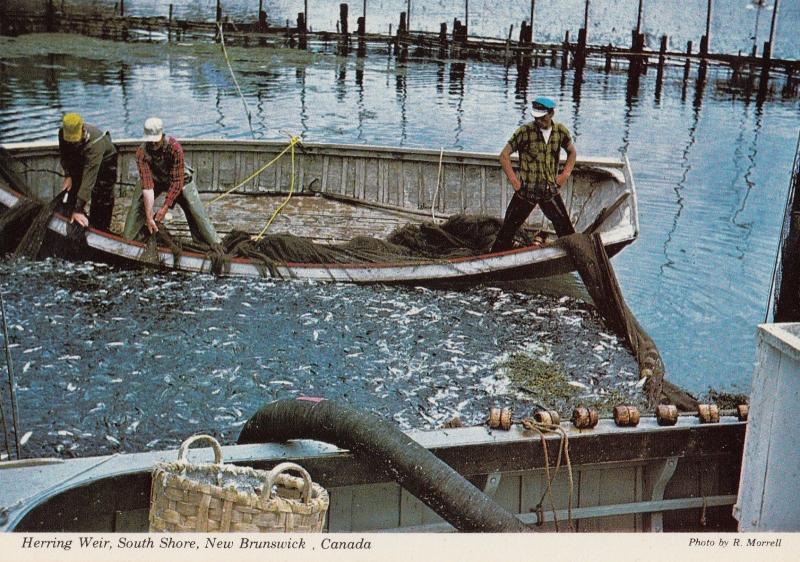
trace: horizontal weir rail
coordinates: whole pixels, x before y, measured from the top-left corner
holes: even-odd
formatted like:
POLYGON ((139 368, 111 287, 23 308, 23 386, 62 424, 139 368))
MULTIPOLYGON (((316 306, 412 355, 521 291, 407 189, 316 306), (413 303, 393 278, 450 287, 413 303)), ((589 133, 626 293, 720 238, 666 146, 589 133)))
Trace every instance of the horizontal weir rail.
MULTIPOLYGON (((451 33, 444 36, 434 31, 405 31, 395 34, 368 33, 358 34, 352 31, 345 36, 337 31, 310 31, 288 26, 262 26, 256 21, 235 21, 225 18, 221 23, 227 42, 235 43, 273 39, 337 41, 390 44, 402 47, 453 49, 458 57, 476 50, 502 58, 521 56, 542 56, 547 52, 553 56, 567 52, 575 56, 602 56, 625 59, 669 57, 737 66, 746 64, 757 66, 767 65, 773 70, 793 73, 800 68, 800 60, 771 58, 750 55, 703 52, 661 51, 657 49, 632 48, 615 45, 584 44, 567 41, 551 43, 540 43, 473 35, 455 39, 451 33)), ((216 34, 218 23, 212 20, 203 21, 172 18, 163 15, 153 16, 123 16, 97 12, 42 14, 34 14, 18 11, 7 11, 4 15, 3 31, 15 25, 24 32, 69 29, 77 29, 85 34, 102 36, 145 32, 149 33, 216 34)))
MULTIPOLYGON (((556 510, 555 514, 551 511, 544 511, 542 517, 535 513, 522 514, 518 515, 519 519, 529 525, 559 521, 567 521, 570 516, 573 520, 624 515, 661 513, 668 511, 709 508, 736 504, 737 495, 720 495, 718 496, 682 498, 674 499, 636 502, 630 503, 574 508, 570 511, 564 509, 556 510)), ((399 533, 445 532, 455 532, 454 528, 446 523, 436 523, 434 524, 404 527, 380 531, 380 532, 399 533)))

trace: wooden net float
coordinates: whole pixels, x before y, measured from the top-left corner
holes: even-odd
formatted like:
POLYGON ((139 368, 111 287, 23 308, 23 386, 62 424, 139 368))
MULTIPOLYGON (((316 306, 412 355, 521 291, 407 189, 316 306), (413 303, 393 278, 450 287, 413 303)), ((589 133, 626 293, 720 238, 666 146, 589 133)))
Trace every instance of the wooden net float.
POLYGON ((491 429, 510 430, 512 423, 512 412, 510 408, 500 408, 494 407, 490 409, 488 424, 491 429))
POLYGON ((633 427, 637 426, 640 420, 640 414, 638 408, 628 405, 619 405, 614 407, 613 412, 614 421, 617 426, 624 427, 633 427))
POLYGON ((534 420, 538 423, 548 425, 559 425, 561 421, 560 416, 557 411, 551 410, 536 410, 533 415, 534 420))
POLYGON ((699 404, 697 407, 697 415, 700 423, 718 423, 720 420, 719 409, 717 405, 713 404, 699 404))
POLYGON ((736 406, 737 417, 739 421, 748 421, 749 407, 747 404, 741 404, 736 406))
POLYGON ((578 429, 590 429, 596 426, 599 420, 599 415, 596 409, 589 407, 578 407, 573 411, 571 419, 574 426, 578 429))
POLYGON ((678 411, 675 405, 662 404, 657 406, 656 411, 656 418, 659 426, 672 426, 676 424, 678 420, 678 411))
POLYGON ((310 475, 299 465, 287 462, 279 464, 269 471, 223 464, 221 447, 213 437, 206 435, 195 435, 184 441, 179 449, 177 461, 156 463, 152 476, 149 520, 151 532, 322 532, 329 503, 328 492, 312 481, 310 475), (199 440, 209 441, 214 451, 214 462, 199 464, 188 462, 187 455, 189 446, 199 440), (288 471, 298 472, 302 477, 289 476, 288 471))

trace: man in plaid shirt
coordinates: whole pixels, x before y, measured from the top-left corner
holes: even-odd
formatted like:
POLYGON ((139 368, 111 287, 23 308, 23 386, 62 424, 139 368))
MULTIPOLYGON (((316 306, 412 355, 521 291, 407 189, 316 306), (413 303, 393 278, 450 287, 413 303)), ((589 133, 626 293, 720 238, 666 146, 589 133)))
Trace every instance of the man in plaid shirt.
POLYGON ((213 225, 207 216, 192 178, 192 170, 185 166, 182 147, 175 138, 163 135, 163 122, 158 118, 148 118, 144 125, 145 141, 137 150, 136 157, 142 191, 142 195, 131 207, 128 213, 123 234, 125 238, 136 239, 140 234, 144 225, 151 234, 158 232, 158 223, 162 222, 168 210, 176 203, 181 207, 186 218, 193 240, 210 245, 220 244, 220 240, 213 225), (166 191, 166 196, 160 209, 154 214, 155 198, 166 191))
POLYGON ((515 192, 505 214, 505 218, 492 249, 492 253, 512 249, 514 236, 538 203, 547 218, 553 223, 557 236, 564 236, 575 232, 559 190, 567 182, 575 164, 577 153, 568 130, 564 125, 553 121, 555 103, 551 98, 539 97, 532 104, 534 121, 518 128, 500 153, 500 163, 515 192), (519 176, 514 172, 510 157, 513 152, 519 153, 520 171, 519 176), (562 147, 568 153, 563 172, 557 172, 562 147))

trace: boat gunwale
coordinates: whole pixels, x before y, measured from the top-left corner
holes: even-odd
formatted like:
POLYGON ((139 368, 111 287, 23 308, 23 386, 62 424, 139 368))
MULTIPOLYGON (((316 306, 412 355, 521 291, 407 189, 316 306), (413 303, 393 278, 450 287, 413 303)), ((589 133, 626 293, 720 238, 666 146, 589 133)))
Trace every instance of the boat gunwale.
MULTIPOLYGON (((154 463, 175 461, 178 449, 172 449, 65 459, 61 462, 0 469, 0 478, 22 482, 24 474, 32 475, 38 484, 47 484, 47 479, 61 479, 45 489, 25 497, 23 487, 4 487, 0 490, 1 508, 7 509, 7 520, 0 523, 0 532, 13 530, 33 510, 60 495, 103 480, 129 476, 142 476, 152 471, 154 463)), ((703 424, 694 416, 681 416, 675 426, 659 426, 654 417, 643 417, 637 427, 618 427, 609 419, 603 419, 594 429, 578 430, 567 421, 561 424, 570 438, 574 456, 585 438, 589 444, 594 439, 622 439, 638 435, 648 446, 660 449, 650 456, 625 459, 602 459, 589 463, 579 463, 572 466, 614 466, 622 464, 641 463, 667 458, 706 458, 728 455, 724 450, 709 452, 697 449, 703 441, 697 431, 709 436, 722 432, 732 438, 740 427, 743 441, 746 423, 733 416, 721 416, 718 424, 703 424), (686 433, 686 442, 678 448, 675 439, 657 439, 656 435, 686 433)), ((406 435, 447 462, 452 460, 454 454, 463 455, 463 448, 500 447, 528 447, 532 444, 539 446, 538 436, 516 424, 508 431, 493 431, 485 426, 427 430, 408 430, 406 435)), ((292 459, 299 463, 333 461, 353 462, 353 455, 345 449, 320 441, 301 439, 288 442, 222 446, 224 462, 259 467, 292 459)), ((496 466, 496 459, 492 464, 495 471, 539 470, 540 458, 526 458, 523 467, 496 466)), ((196 462, 214 462, 214 453, 211 448, 199 447, 190 452, 196 462)), ((543 436, 549 446, 560 446, 561 434, 548 433, 543 436)), ((365 484, 383 479, 374 474, 365 484)), ((476 461, 461 463, 471 467, 476 461)), ((708 437, 710 443, 717 443, 714 438, 708 437)), ((464 473, 468 476, 481 473, 464 473)))

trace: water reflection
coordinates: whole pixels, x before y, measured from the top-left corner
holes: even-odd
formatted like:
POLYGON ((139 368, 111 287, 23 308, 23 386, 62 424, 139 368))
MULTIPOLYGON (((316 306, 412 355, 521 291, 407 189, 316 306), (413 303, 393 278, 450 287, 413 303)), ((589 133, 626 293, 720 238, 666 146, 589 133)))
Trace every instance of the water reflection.
MULTIPOLYGON (((753 225, 752 221, 741 221, 739 217, 745 212, 748 200, 752 190, 756 187, 755 178, 755 174, 757 159, 757 148, 759 133, 762 126, 762 107, 757 106, 755 113, 755 123, 753 131, 753 136, 746 156, 747 166, 743 178, 745 190, 740 206, 736 210, 731 218, 731 223, 743 231, 737 242, 736 247, 739 251, 739 259, 743 259, 748 252, 750 239, 753 229, 753 225)), ((740 154, 740 146, 738 141, 736 151, 740 154)), ((745 129, 745 122, 740 126, 743 132, 745 129)), ((747 113, 743 111, 743 115, 746 117, 747 113)), ((740 182, 736 182, 737 187, 740 182)))
POLYGON ((686 190, 689 174, 692 169, 690 154, 692 149, 696 143, 698 126, 700 118, 700 106, 695 106, 692 115, 692 120, 688 132, 688 138, 681 154, 681 162, 680 166, 682 174, 677 184, 672 188, 675 195, 675 211, 672 219, 672 223, 671 227, 667 233, 663 245, 664 262, 660 268, 661 276, 665 275, 665 269, 675 267, 675 262, 670 256, 670 248, 684 210, 685 202, 684 191, 686 190))
MULTIPOLYGON (((696 389, 711 379, 723 386, 746 383, 751 355, 752 324, 764 318, 759 295, 768 293, 760 272, 771 271, 777 226, 795 146, 785 138, 797 136, 797 101, 771 98, 755 107, 747 88, 726 88, 718 71, 705 67, 678 88, 657 88, 655 73, 595 69, 589 66, 578 72, 548 65, 503 65, 466 60, 398 61, 386 47, 361 57, 337 57, 335 53, 233 48, 229 51, 246 103, 254 109, 253 127, 258 138, 279 138, 280 129, 302 134, 309 141, 456 148, 496 153, 516 126, 530 119, 530 99, 544 91, 558 98, 559 120, 570 124, 582 156, 611 156, 619 149, 630 156, 639 196, 642 239, 614 260, 631 307, 662 348, 672 380, 696 389), (718 327, 711 340, 686 345, 675 333, 704 334, 710 325, 718 327), (704 381, 694 379, 708 351, 719 352, 716 364, 703 366, 704 381), (672 302, 669 316, 652 306, 659 299, 672 302), (710 259, 713 266, 699 267, 699 258, 710 259), (750 196, 761 191, 770 197, 750 196)), ((0 138, 7 142, 53 139, 63 111, 78 111, 119 138, 140 136, 142 119, 152 113, 164 115, 172 134, 184 137, 250 137, 241 101, 217 45, 107 45, 102 53, 90 42, 71 37, 49 40, 52 55, 5 55, 0 64, 0 138)), ((666 85, 682 79, 683 69, 666 67, 662 79, 666 85)), ((499 186, 489 186, 491 192, 500 194, 499 186)), ((29 39, 19 38, 15 49, 29 39)))

